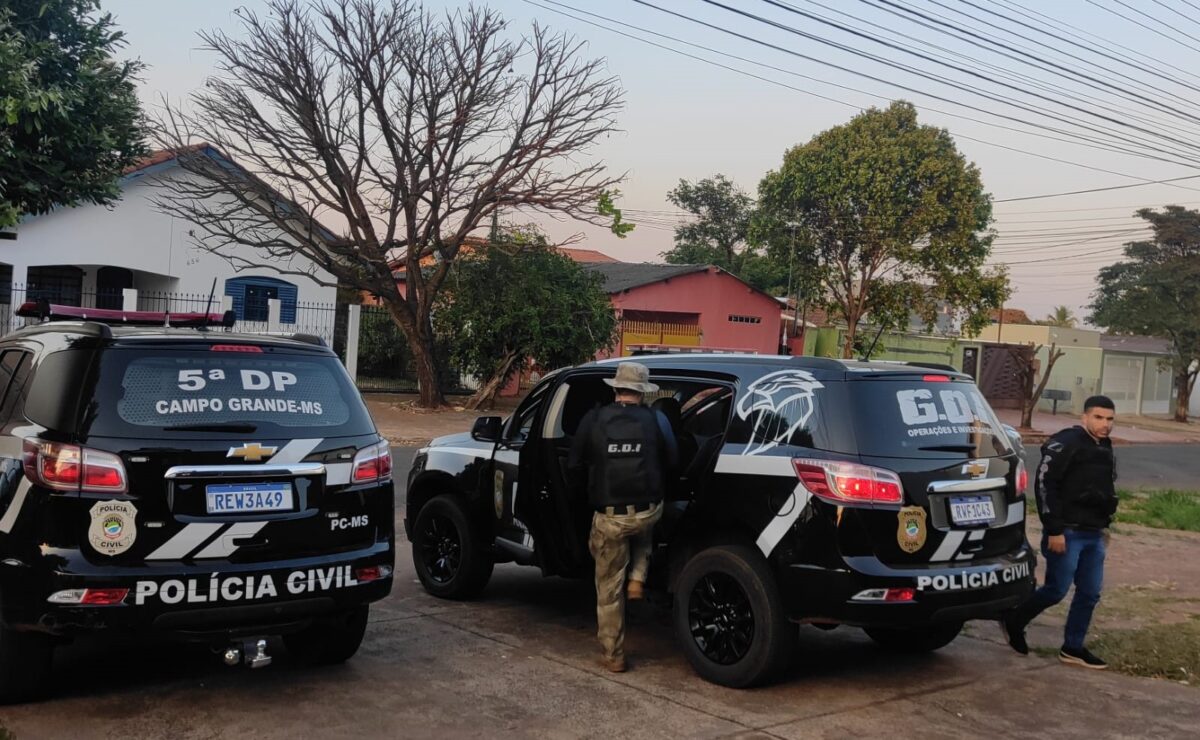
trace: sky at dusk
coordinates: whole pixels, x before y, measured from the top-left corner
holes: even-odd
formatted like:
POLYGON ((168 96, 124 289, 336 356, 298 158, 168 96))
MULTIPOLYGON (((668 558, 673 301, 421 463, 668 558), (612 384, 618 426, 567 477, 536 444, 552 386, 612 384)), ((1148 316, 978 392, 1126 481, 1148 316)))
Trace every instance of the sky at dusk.
MULTIPOLYGON (((621 130, 594 151, 612 170, 628 174, 620 204, 638 228, 626 239, 571 223, 542 223, 554 240, 584 231, 585 245, 627 261, 656 261, 672 244, 672 225, 679 217, 665 195, 678 181, 723 173, 752 195, 764 173, 779 166, 785 151, 866 108, 901 98, 915 103, 922 121, 949 129, 966 157, 977 165, 993 198, 997 239, 992 262, 1009 264, 1015 293, 1009 304, 1039 318, 1061 303, 1085 317, 1096 270, 1120 258, 1120 245, 1143 234, 1134 209, 1174 203, 1200 206, 1200 179, 1052 198, 1016 199, 1070 191, 1129 185, 1196 174, 1186 145, 1197 130, 1184 114, 1200 113, 1186 98, 1200 50, 1200 24, 1184 15, 1180 3, 1146 5, 1154 14, 1142 16, 1113 0, 932 0, 904 4, 888 0, 760 1, 652 0, 497 0, 488 4, 509 18, 514 35, 527 31, 534 22, 578 36, 590 56, 603 58, 626 91, 621 130), (1012 119, 1030 120, 1049 109, 1073 121, 1051 139, 1012 119), (1079 126, 1116 129, 1118 124, 1129 145, 1106 136, 1104 149, 1078 141, 1079 126), (932 29, 951 22, 1005 46, 952 38, 932 29), (1009 83, 1034 93, 1013 94, 1026 111, 992 98, 1009 83), (1058 66, 1037 71, 1021 61, 1034 53, 1058 66), (939 58, 975 72, 949 72, 917 54, 939 58), (886 66, 880 56, 911 66, 916 73, 886 66), (922 17, 900 16, 897 4, 921 11, 922 17), (1173 87, 1147 69, 1170 75, 1181 81, 1173 87), (1137 94, 1118 99, 1109 93, 1117 88, 1137 94), (1173 33, 1156 21, 1173 21, 1180 31, 1173 33), (877 42, 832 24, 870 34, 877 42), (998 81, 983 84, 976 73, 998 81), (1088 59, 1104 59, 1100 70, 1088 59)), ((162 96, 181 101, 214 72, 214 56, 201 50, 197 29, 240 30, 234 8, 266 9, 266 3, 226 0, 101 0, 127 34, 126 54, 147 63, 141 95, 147 106, 157 106, 162 96)), ((430 0, 429 9, 453 9, 465 4, 430 0)))

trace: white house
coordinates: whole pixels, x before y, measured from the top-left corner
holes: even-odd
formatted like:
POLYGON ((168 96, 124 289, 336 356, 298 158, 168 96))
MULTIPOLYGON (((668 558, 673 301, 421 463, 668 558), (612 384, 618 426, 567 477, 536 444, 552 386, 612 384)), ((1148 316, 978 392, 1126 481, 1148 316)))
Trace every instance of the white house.
MULTIPOLYGON (((214 311, 226 295, 241 321, 267 321, 268 299, 279 298, 281 324, 295 324, 298 302, 335 303, 335 279, 300 256, 280 263, 264 253, 250 258, 263 267, 235 270, 228 261, 197 246, 190 235, 194 225, 158 210, 152 201, 163 194, 155 187, 163 178, 194 176, 183 172, 172 151, 158 151, 127 172, 121 180, 122 199, 110 207, 91 205, 56 209, 44 215, 28 217, 20 224, 14 241, 0 241, 0 306, 45 297, 52 303, 102 308, 123 308, 124 288, 137 289, 139 308, 146 310, 201 310, 215 282, 214 311), (280 265, 290 272, 310 272, 331 284, 325 287, 304 275, 283 275, 266 265, 280 265)), ((223 157, 211 147, 200 145, 191 149, 215 157, 223 157)))

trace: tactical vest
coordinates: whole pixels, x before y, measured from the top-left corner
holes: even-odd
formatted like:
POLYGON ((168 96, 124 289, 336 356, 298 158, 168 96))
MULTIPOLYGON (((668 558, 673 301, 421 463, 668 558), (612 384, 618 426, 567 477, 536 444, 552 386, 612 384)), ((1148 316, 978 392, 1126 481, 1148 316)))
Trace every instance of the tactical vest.
POLYGON ((588 453, 589 471, 589 501, 594 508, 658 502, 663 499, 663 471, 661 442, 655 412, 643 406, 612 404, 599 409, 592 430, 588 453))

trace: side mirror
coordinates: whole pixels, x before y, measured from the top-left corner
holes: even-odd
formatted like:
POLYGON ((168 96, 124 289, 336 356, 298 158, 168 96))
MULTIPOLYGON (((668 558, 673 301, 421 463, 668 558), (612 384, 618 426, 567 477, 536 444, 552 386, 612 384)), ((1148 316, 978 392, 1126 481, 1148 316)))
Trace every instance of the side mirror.
POLYGON ((502 418, 494 415, 476 418, 471 432, 471 436, 474 440, 484 442, 497 442, 500 438, 502 426, 502 418))

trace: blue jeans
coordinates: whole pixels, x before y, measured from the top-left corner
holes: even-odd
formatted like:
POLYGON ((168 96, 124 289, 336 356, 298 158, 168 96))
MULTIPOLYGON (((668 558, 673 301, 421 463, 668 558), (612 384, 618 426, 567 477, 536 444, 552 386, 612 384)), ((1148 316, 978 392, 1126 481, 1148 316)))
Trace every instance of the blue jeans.
POLYGON ((1074 581, 1075 590, 1065 626, 1063 647, 1077 650, 1083 647, 1094 609, 1100 599, 1106 550, 1104 531, 1065 529, 1066 552, 1061 554, 1050 552, 1047 546, 1047 537, 1043 534, 1041 549, 1046 562, 1045 582, 1017 611, 1021 620, 1026 623, 1048 608, 1063 600, 1074 581))

